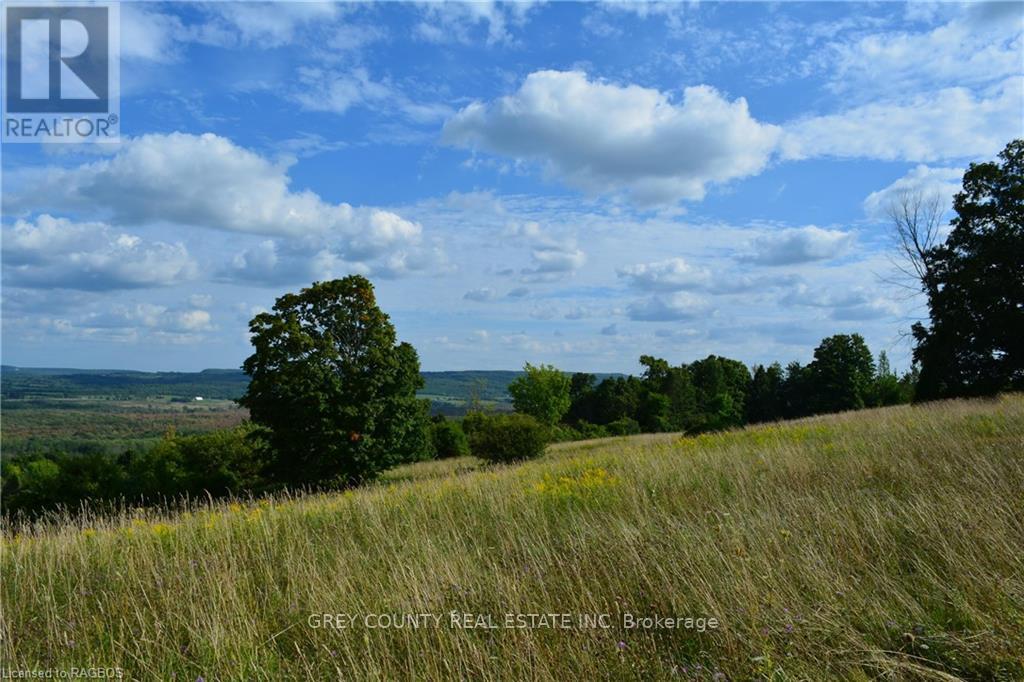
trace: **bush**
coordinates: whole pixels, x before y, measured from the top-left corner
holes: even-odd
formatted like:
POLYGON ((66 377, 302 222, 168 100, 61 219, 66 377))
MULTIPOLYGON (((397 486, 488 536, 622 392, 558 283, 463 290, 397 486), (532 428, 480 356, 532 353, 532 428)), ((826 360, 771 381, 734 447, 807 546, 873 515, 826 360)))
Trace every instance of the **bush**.
POLYGON ((493 415, 484 412, 479 410, 470 410, 464 417, 461 422, 461 428, 471 444, 476 432, 483 428, 483 427, 493 415))
POLYGON ((435 455, 438 459, 465 456, 470 453, 469 443, 465 433, 458 422, 446 419, 441 421, 436 421, 430 425, 430 438, 435 455))
POLYGON ((534 418, 527 415, 526 414, 484 416, 483 420, 477 419, 470 437, 470 445, 473 455, 492 462, 510 462, 537 458, 542 454, 549 439, 548 429, 534 418))
POLYGON ((264 484, 260 474, 262 463, 258 446, 248 436, 249 428, 243 427, 183 437, 170 434, 153 446, 140 451, 129 451, 117 455, 107 452, 72 453, 54 452, 28 454, 5 461, 0 476, 0 510, 5 515, 22 514, 31 517, 62 506, 73 510, 85 501, 96 510, 123 499, 131 504, 150 504, 187 495, 192 497, 238 495, 259 490, 264 484))
POLYGON ((604 426, 590 423, 586 421, 580 421, 575 426, 580 438, 584 440, 591 439, 604 438, 609 435, 608 429, 604 426))
POLYGON ((623 417, 606 425, 606 429, 609 434, 615 436, 623 436, 641 434, 641 429, 639 424, 636 420, 629 417, 623 417))

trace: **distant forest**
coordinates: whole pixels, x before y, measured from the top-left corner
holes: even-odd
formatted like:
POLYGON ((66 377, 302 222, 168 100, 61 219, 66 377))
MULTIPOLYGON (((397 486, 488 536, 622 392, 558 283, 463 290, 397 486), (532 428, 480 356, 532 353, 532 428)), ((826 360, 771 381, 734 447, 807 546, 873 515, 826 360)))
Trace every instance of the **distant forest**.
MULTIPOLYGON (((209 369, 198 372, 146 372, 123 370, 88 370, 68 368, 25 368, 5 365, 0 368, 0 397, 5 400, 88 398, 92 399, 133 400, 155 398, 190 400, 199 395, 206 399, 236 399, 245 393, 250 378, 239 369, 209 369)), ((469 402, 476 401, 491 403, 496 407, 512 406, 507 386, 523 375, 523 371, 469 371, 421 372, 426 385, 417 393, 422 397, 431 399, 434 412, 453 415, 462 413, 469 402)), ((622 375, 597 374, 598 380, 622 375)))

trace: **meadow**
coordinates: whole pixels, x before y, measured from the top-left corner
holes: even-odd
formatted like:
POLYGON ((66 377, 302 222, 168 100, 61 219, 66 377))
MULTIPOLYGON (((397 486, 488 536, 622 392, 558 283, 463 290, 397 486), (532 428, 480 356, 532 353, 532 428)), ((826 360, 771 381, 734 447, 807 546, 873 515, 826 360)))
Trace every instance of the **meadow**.
POLYGON ((192 680, 389 679, 994 680, 1024 680, 1024 396, 1012 395, 985 401, 954 401, 831 415, 694 437, 663 434, 555 445, 538 461, 516 466, 486 466, 470 458, 426 462, 391 470, 379 484, 338 494, 314 494, 196 505, 185 514, 138 510, 100 519, 83 512, 3 529, 1 654, 7 670, 118 668, 127 678, 192 680), (651 627, 624 627, 647 616, 651 627))

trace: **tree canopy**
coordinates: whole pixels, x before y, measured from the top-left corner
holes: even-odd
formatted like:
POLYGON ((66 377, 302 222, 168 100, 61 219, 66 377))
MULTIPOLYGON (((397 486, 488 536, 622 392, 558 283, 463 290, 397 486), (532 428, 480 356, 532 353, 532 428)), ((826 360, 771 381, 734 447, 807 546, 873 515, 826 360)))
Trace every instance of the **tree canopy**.
POLYGON ((1024 139, 1011 142, 999 155, 999 161, 971 164, 963 177, 963 189, 954 198, 952 230, 945 242, 926 253, 927 267, 922 286, 928 296, 930 326, 915 324, 912 331, 916 342, 914 357, 921 367, 918 397, 922 399, 991 394, 1001 390, 1024 389, 1024 139))
POLYGON ((526 363, 524 367, 525 374, 513 381, 508 387, 515 409, 519 412, 530 415, 542 423, 552 425, 561 420, 570 407, 572 383, 571 378, 553 366, 543 364, 536 366, 526 363))
POLYGON ((293 484, 349 485, 371 478, 390 466, 416 457, 428 450, 426 431, 428 402, 416 399, 416 390, 422 386, 417 353, 409 343, 396 343, 396 333, 387 315, 377 306, 372 285, 365 277, 353 275, 339 280, 315 283, 297 294, 287 294, 277 299, 272 311, 257 315, 249 324, 255 350, 242 367, 251 378, 247 392, 238 402, 248 409, 261 437, 268 443, 273 479, 293 484))

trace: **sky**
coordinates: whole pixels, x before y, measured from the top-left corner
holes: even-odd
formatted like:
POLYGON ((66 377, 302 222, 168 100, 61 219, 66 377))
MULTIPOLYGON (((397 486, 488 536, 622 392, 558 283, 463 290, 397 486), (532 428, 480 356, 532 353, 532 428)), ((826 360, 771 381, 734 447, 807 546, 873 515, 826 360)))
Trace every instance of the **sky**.
POLYGON ((681 363, 716 354, 752 363, 808 361, 821 338, 836 333, 862 333, 874 353, 885 349, 897 369, 910 365, 909 325, 927 313, 919 296, 892 282, 892 232, 885 208, 903 191, 938 197, 947 209, 968 163, 991 160, 1011 139, 1024 135, 1024 3, 566 3, 125 3, 121 5, 121 143, 3 145, 2 355, 5 365, 188 371, 238 366, 251 351, 246 323, 284 293, 355 272, 370 278, 400 337, 417 347, 424 370, 509 369, 543 361, 571 371, 638 372, 642 353, 681 363))

